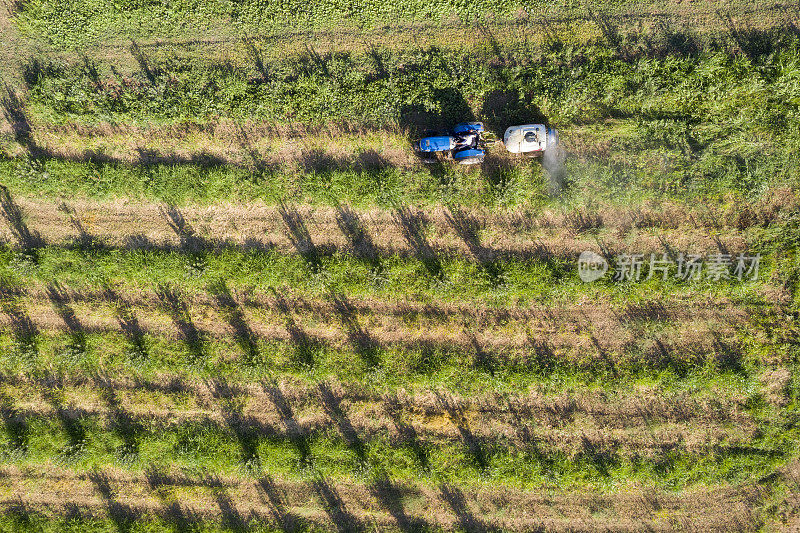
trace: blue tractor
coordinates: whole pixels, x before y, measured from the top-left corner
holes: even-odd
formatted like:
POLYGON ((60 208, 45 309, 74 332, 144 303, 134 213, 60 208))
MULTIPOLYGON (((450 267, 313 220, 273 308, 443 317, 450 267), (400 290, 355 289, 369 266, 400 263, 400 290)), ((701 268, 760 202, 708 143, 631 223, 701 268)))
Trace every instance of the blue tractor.
POLYGON ((418 142, 414 144, 415 151, 421 156, 423 161, 427 163, 436 162, 443 158, 450 159, 465 165, 482 163, 485 157, 485 149, 487 145, 497 141, 489 139, 483 123, 478 122, 457 123, 448 134, 433 135, 424 137, 418 142))

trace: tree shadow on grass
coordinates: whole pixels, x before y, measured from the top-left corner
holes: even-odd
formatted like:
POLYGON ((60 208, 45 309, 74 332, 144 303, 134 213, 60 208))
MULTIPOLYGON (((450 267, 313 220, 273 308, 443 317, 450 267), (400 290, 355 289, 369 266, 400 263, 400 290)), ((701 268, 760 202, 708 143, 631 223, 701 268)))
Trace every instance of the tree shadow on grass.
POLYGON ((314 358, 322 346, 321 342, 313 338, 297 323, 285 298, 279 293, 277 289, 271 288, 276 301, 276 306, 279 312, 283 315, 285 327, 289 335, 291 343, 294 347, 296 357, 299 363, 305 367, 312 367, 314 364, 314 358))
POLYGON ((481 345, 474 333, 468 333, 470 337, 470 341, 472 345, 474 356, 474 367, 488 373, 493 377, 495 374, 497 362, 495 355, 486 351, 481 345))
POLYGON ((12 449, 24 453, 28 451, 29 436, 30 430, 25 415, 19 409, 14 406, 13 399, 4 393, 0 393, 0 418, 2 418, 6 434, 10 445, 12 449))
POLYGON ((191 225, 185 218, 179 208, 173 205, 168 205, 160 207, 160 212, 170 227, 179 239, 181 248, 183 251, 194 254, 201 254, 214 248, 213 244, 206 241, 203 237, 199 236, 191 225))
POLYGON ((77 233, 77 236, 74 241, 74 247, 85 252, 89 252, 101 250, 104 248, 98 240, 87 231, 77 214, 76 210, 64 202, 61 202, 57 209, 68 216, 70 224, 77 233))
POLYGON ((357 309, 354 307, 343 293, 330 292, 330 299, 333 305, 333 309, 341 322, 347 336, 348 341, 355 351, 363 360, 368 367, 375 367, 379 362, 379 344, 359 322, 357 309))
POLYGON ((71 345, 73 349, 81 353, 85 353, 86 349, 85 329, 77 317, 74 311, 70 305, 70 298, 65 289, 57 282, 50 282, 45 289, 46 294, 52 305, 65 325, 71 341, 71 345))
POLYGON ((37 231, 29 229, 24 219, 23 213, 21 209, 14 201, 7 187, 0 185, 0 212, 8 225, 14 238, 22 250, 34 260, 37 258, 37 251, 45 245, 44 241, 37 231))
POLYGON ((1 506, 3 516, 10 519, 13 531, 35 531, 40 522, 34 518, 38 518, 38 513, 33 509, 18 495, 12 500, 8 501, 1 506))
POLYGON ((306 225, 298 211, 282 201, 279 205, 279 211, 288 232, 288 238, 296 250, 304 259, 312 271, 318 271, 321 267, 321 263, 319 253, 313 241, 306 225))
POLYGON ((282 495, 280 490, 270 476, 266 476, 258 480, 257 486, 263 494, 262 499, 267 504, 274 519, 282 531, 291 532, 305 531, 309 527, 307 521, 302 517, 287 509, 286 500, 285 495, 282 495))
POLYGON ((495 251, 491 248, 483 246, 480 241, 479 232, 481 228, 481 223, 473 217, 466 213, 457 206, 450 206, 445 214, 447 221, 466 245, 473 257, 481 267, 490 282, 493 286, 497 286, 501 281, 503 272, 502 267, 495 251))
POLYGON ((243 411, 243 402, 240 397, 242 392, 235 387, 231 387, 224 379, 217 378, 209 381, 209 387, 214 398, 220 406, 221 412, 225 422, 235 436, 242 452, 241 463, 245 468, 252 470, 259 470, 261 462, 258 450, 259 442, 262 435, 275 434, 274 430, 245 415, 243 411))
POLYGON ((188 306, 184 300, 179 290, 176 286, 169 284, 158 284, 155 291, 162 308, 167 312, 181 335, 190 351, 193 361, 199 361, 205 358, 204 350, 205 340, 206 335, 196 327, 189 313, 188 306))
POLYGON ((22 306, 18 302, 13 299, 4 299, 0 300, 0 306, 10 321, 11 330, 15 341, 20 351, 31 356, 35 357, 38 352, 37 341, 39 333, 38 329, 22 306))
MULTIPOLYGON (((474 121, 475 117, 469 104, 460 90, 454 87, 429 88, 429 107, 422 104, 406 104, 401 107, 399 125, 406 131, 415 138, 435 132, 447 132, 458 123, 474 121)), ((442 56, 442 61, 448 61, 442 56)))
POLYGON ((248 57, 253 64, 260 77, 261 81, 267 83, 270 79, 270 73, 268 67, 265 65, 262 52, 256 45, 254 41, 246 36, 242 40, 244 46, 248 57))
POLYGON ((716 365, 721 371, 742 374, 745 372, 743 361, 744 354, 740 345, 736 340, 732 340, 718 331, 712 332, 713 338, 713 347, 716 365))
POLYGON ((242 308, 232 295, 224 279, 220 278, 208 286, 208 290, 213 297, 218 311, 233 330, 236 342, 244 352, 247 360, 248 364, 253 364, 261 359, 256 336, 251 329, 246 319, 242 308))
POLYGON ((32 159, 39 160, 50 156, 52 154, 48 150, 39 145, 33 136, 33 129, 26 109, 26 105, 13 88, 5 84, 4 93, 0 99, 0 107, 2 107, 4 116, 11 128, 14 140, 26 150, 32 159))
POLYGON ((378 501, 382 508, 389 512, 400 530, 404 532, 422 532, 428 530, 429 525, 423 520, 408 516, 405 511, 402 499, 404 495, 408 490, 404 487, 393 482, 384 475, 372 482, 368 487, 370 492, 378 501))
POLYGON ((86 443, 87 435, 83 422, 88 414, 83 410, 64 406, 61 392, 53 389, 46 389, 42 393, 45 399, 51 406, 55 412, 56 417, 59 421, 67 438, 67 446, 61 451, 64 456, 71 459, 83 452, 86 443))
POLYGON ((361 174, 366 178, 379 171, 394 167, 393 163, 386 158, 380 153, 373 149, 365 149, 358 152, 352 162, 352 169, 361 174))
POLYGON ((117 531, 121 533, 127 533, 133 530, 134 524, 139 515, 135 509, 125 504, 119 502, 111 485, 111 480, 106 474, 99 471, 93 471, 88 474, 88 479, 94 484, 96 492, 99 494, 106 508, 106 512, 115 525, 117 531))
POLYGON ((531 349, 529 366, 542 376, 545 377, 549 376, 555 371, 560 368, 562 364, 554 350, 552 345, 545 337, 544 339, 535 337, 529 329, 526 329, 526 337, 531 349))
POLYGON ((145 428, 135 417, 122 406, 114 388, 111 382, 97 380, 101 388, 100 397, 105 403, 108 410, 109 424, 110 429, 116 433, 122 441, 122 445, 118 450, 119 455, 127 460, 133 459, 139 452, 139 440, 145 428))
POLYGON ((319 400, 326 414, 336 426, 340 434, 347 445, 356 455, 362 463, 366 461, 366 448, 358 433, 346 413, 341 406, 341 401, 326 383, 320 382, 317 387, 319 400))
POLYGON ((437 254, 427 239, 426 232, 429 222, 425 214, 407 207, 402 207, 395 210, 394 217, 408 245, 412 250, 418 259, 425 267, 433 279, 443 279, 443 270, 441 262, 437 254))
POLYGON ((471 512, 467 504, 465 497, 459 488, 453 485, 445 484, 439 486, 440 497, 450 508, 456 517, 459 528, 463 531, 470 533, 488 533, 496 530, 485 523, 471 512))
POLYGON ((216 502, 222 516, 222 526, 227 529, 236 533, 246 533, 252 530, 247 519, 237 507, 235 502, 224 488, 218 488, 214 490, 216 502))
POLYGON ((324 149, 315 147, 302 151, 299 157, 299 164, 301 169, 305 172, 316 173, 327 172, 345 166, 345 160, 336 157, 324 149))
POLYGON ((583 435, 581 438, 581 443, 582 449, 581 454, 586 461, 593 467, 604 477, 609 477, 611 474, 609 469, 620 464, 619 459, 613 451, 599 446, 583 435))
POLYGON ((715 11, 719 19, 728 31, 730 36, 736 44, 739 49, 752 61, 756 61, 761 57, 769 55, 776 49, 776 44, 780 41, 776 37, 776 31, 772 30, 762 30, 740 25, 736 23, 730 13, 717 9, 715 11))
POLYGON ((190 510, 182 508, 179 502, 171 495, 169 490, 172 485, 167 477, 157 470, 153 468, 149 468, 145 470, 145 476, 152 493, 159 499, 162 505, 161 513, 170 523, 177 533, 188 533, 196 531, 195 525, 200 521, 200 517, 190 510))
POLYGON ((485 472, 488 465, 488 461, 486 453, 478 438, 471 431, 468 426, 468 421, 465 415, 462 407, 458 406, 449 398, 440 392, 435 393, 438 402, 448 415, 451 421, 456 427, 467 450, 472 463, 480 472, 485 472))
POLYGON ((312 485, 320 500, 321 504, 336 528, 341 533, 351 533, 364 531, 364 525, 355 516, 350 513, 335 487, 327 482, 322 476, 318 476, 313 480, 312 485))
POLYGON ((482 114, 485 118, 487 130, 493 132, 501 140, 507 127, 516 125, 535 124, 547 124, 547 118, 533 102, 536 100, 533 93, 521 91, 517 89, 496 89, 485 96, 482 108, 482 114))
POLYGON ((110 285, 106 285, 103 290, 104 297, 113 304, 115 317, 119 325, 129 344, 129 348, 130 354, 137 358, 146 358, 148 354, 144 336, 144 332, 132 307, 124 298, 114 291, 110 285))
POLYGON ((290 443, 294 446, 300 457, 300 467, 311 466, 313 458, 311 454, 309 434, 299 423, 296 418, 289 402, 279 387, 275 384, 263 384, 262 388, 269 397, 277 411, 280 417, 290 443))
POLYGON ((348 206, 337 203, 336 208, 337 212, 336 217, 337 223, 341 231, 349 243, 353 250, 355 255, 370 265, 373 271, 380 271, 382 266, 379 252, 360 217, 348 206))
POLYGON ((410 448, 423 471, 429 470, 429 453, 426 446, 419 437, 414 427, 403 420, 403 414, 402 407, 396 396, 391 396, 385 399, 384 405, 386 412, 397 430, 400 439, 403 444, 410 448))
POLYGON ((156 74, 160 74, 159 70, 151 68, 150 62, 135 40, 131 40, 129 50, 131 54, 139 65, 141 71, 145 76, 151 85, 156 83, 156 74))

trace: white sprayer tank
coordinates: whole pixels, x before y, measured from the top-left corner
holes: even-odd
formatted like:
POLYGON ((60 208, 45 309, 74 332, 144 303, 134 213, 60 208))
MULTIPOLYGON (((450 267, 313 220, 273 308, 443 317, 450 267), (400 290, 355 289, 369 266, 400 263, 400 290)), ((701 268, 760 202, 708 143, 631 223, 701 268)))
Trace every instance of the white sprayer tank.
POLYGON ((547 147, 548 141, 548 128, 542 124, 529 124, 531 125, 511 126, 505 131, 504 138, 504 144, 508 151, 512 153, 525 153, 538 152, 543 153, 547 147))

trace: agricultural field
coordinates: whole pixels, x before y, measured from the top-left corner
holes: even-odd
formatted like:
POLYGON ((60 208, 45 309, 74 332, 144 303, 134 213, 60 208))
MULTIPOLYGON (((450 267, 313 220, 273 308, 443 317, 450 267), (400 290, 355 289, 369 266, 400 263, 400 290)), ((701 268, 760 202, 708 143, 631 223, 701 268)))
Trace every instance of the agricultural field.
POLYGON ((780 531, 800 529, 800 10, 797 2, 492 0, 486 2, 297 0, 5 0, 0 15, 0 531, 78 532, 467 531, 780 531), (472 119, 498 135, 514 124, 545 123, 559 130, 560 150, 532 160, 493 145, 482 165, 422 164, 411 146, 422 134, 472 119), (679 277, 677 261, 664 274, 651 268, 651 257, 673 261, 694 253, 706 259, 700 278, 679 277), (611 264, 608 275, 588 283, 579 276, 579 255, 592 250, 611 264), (624 256, 642 254, 642 276, 624 276, 624 256), (714 257, 731 261, 724 272, 710 270, 714 257))

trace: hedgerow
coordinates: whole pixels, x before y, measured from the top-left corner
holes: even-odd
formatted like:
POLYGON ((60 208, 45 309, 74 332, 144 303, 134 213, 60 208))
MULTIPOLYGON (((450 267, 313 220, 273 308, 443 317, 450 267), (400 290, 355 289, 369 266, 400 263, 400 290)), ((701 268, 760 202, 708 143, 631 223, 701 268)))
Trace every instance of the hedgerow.
POLYGON ((545 121, 561 129, 589 134, 595 145, 605 145, 609 164, 638 169, 647 186, 672 192, 708 193, 730 188, 751 194, 777 183, 792 183, 800 162, 797 157, 800 119, 800 49, 797 38, 775 33, 781 45, 748 54, 713 45, 698 55, 677 51, 665 54, 633 53, 633 44, 620 51, 601 44, 577 46, 554 41, 535 52, 515 48, 504 51, 500 62, 494 53, 426 48, 318 55, 312 50, 300 57, 266 62, 260 74, 247 67, 200 62, 173 55, 152 59, 140 56, 140 71, 124 74, 112 66, 94 64, 89 60, 73 65, 33 59, 25 70, 33 116, 38 120, 62 122, 114 122, 213 121, 218 118, 316 124, 345 121, 362 126, 404 128, 414 135, 463 120, 481 119, 500 134, 508 124, 545 121))

